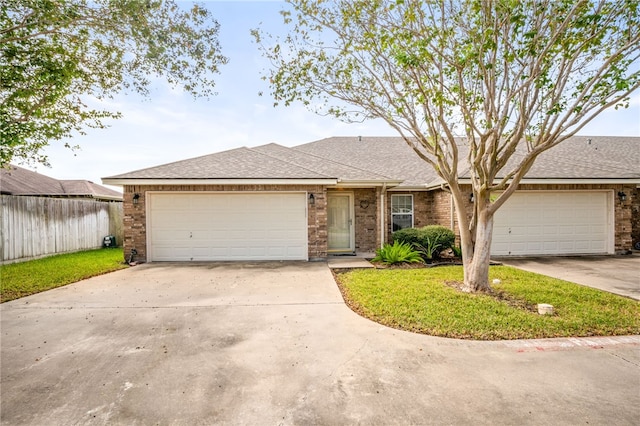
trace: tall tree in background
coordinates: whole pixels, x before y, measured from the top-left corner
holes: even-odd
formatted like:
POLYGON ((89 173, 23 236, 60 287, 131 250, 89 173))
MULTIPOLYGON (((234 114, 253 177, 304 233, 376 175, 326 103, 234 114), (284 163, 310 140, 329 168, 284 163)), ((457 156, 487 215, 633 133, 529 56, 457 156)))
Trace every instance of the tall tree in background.
POLYGON ((255 29, 254 34, 262 52, 273 64, 264 77, 270 81, 276 104, 299 102, 347 121, 374 118, 383 118, 448 185, 456 207, 464 267, 464 288, 468 291, 490 290, 488 275, 494 214, 514 192, 539 155, 573 135, 607 108, 627 107, 630 94, 640 86, 639 57, 640 53, 639 2, 635 0, 398 0, 291 0, 292 9, 282 12, 290 34, 283 40, 255 29), (468 194, 457 181, 460 173, 469 170, 475 202, 471 218, 465 213, 468 194), (523 155, 514 156, 517 148, 523 155), (464 144, 456 136, 464 136, 464 144))
POLYGON ((86 104, 90 100, 110 98, 116 93, 129 90, 146 96, 152 80, 160 76, 194 96, 209 96, 214 93, 212 76, 227 59, 221 55, 218 40, 219 25, 206 9, 196 4, 189 9, 181 9, 172 0, 3 0, 0 15, 0 167, 15 159, 47 163, 41 150, 52 141, 70 137, 75 130, 81 133, 85 127, 104 127, 103 119, 120 117, 119 112, 95 109, 86 104))

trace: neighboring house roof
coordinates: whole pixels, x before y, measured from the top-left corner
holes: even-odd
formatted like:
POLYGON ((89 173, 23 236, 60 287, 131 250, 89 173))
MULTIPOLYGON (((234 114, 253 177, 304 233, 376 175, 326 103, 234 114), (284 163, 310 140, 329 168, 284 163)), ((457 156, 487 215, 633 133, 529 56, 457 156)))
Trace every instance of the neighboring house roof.
POLYGON ((35 196, 65 197, 92 198, 102 200, 122 200, 122 193, 86 180, 58 180, 11 164, 7 169, 0 168, 0 193, 8 195, 35 196))
MULTIPOLYGON (((333 137, 289 148, 274 143, 251 148, 240 148, 104 178, 102 182, 116 184, 148 183, 169 180, 190 180, 190 183, 255 179, 260 180, 292 180, 319 179, 326 183, 346 186, 366 183, 380 185, 384 184, 401 189, 434 187, 442 182, 431 166, 427 164, 399 137, 333 137)), ((568 181, 581 180, 630 180, 640 184, 640 137, 573 137, 541 155, 525 178, 524 182, 543 179, 568 181)), ((468 170, 464 168, 466 145, 462 138, 459 142, 461 151, 460 178, 468 177, 468 170)), ((524 151, 517 151, 506 170, 524 156, 524 151)))

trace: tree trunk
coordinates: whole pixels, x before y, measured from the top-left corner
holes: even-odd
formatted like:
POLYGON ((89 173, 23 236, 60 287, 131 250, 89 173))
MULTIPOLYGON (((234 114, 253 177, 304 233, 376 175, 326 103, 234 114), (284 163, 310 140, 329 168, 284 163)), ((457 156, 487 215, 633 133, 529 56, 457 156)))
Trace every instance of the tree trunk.
POLYGON ((475 231, 475 242, 472 246, 470 255, 465 256, 464 262, 464 281, 463 290, 467 292, 488 292, 492 291, 489 282, 490 251, 493 228, 493 215, 483 211, 478 214, 475 231))

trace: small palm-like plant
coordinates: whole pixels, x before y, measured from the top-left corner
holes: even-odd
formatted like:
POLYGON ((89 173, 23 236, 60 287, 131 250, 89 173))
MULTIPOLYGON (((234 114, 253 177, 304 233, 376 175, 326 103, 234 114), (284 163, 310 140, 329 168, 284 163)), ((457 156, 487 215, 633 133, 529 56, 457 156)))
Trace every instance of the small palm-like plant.
POLYGON ((438 251, 442 248, 442 244, 439 243, 437 238, 431 238, 427 236, 425 239, 426 241, 426 245, 421 245, 415 242, 413 245, 418 252, 423 255, 426 259, 431 260, 435 257, 438 251))
POLYGON ((410 244, 396 241, 392 245, 386 244, 381 248, 376 251, 376 257, 372 260, 375 262, 382 262, 386 264, 413 263, 424 262, 420 252, 415 250, 410 244))

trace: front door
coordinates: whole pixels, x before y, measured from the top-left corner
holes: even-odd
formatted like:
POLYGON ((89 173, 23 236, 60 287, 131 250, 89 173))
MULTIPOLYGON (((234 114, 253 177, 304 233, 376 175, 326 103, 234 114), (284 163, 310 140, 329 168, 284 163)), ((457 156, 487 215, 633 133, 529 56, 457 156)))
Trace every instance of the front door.
POLYGON ((327 193, 328 246, 328 252, 355 252, 354 244, 353 209, 353 194, 349 193, 327 193))

